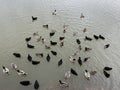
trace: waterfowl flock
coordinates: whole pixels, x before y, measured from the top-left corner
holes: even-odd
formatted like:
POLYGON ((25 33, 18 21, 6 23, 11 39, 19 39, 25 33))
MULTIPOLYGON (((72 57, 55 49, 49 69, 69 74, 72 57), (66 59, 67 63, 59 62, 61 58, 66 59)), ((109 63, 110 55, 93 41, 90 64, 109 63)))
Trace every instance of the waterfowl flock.
MULTIPOLYGON (((53 58, 49 55, 52 55, 56 57, 59 53, 56 51, 51 49, 51 47, 55 47, 53 46, 60 47, 58 46, 63 47, 64 47, 65 39, 68 38, 64 36, 60 36, 58 41, 56 41, 52 40, 52 37, 54 37, 54 35, 58 32, 52 31, 49 34, 49 38, 51 38, 50 41, 49 40, 49 45, 45 43, 45 40, 41 35, 38 39, 37 37, 37 42, 39 42, 41 41, 43 45, 44 44, 45 47, 44 47, 47 53, 47 55, 46 55, 43 53, 35 53, 36 56, 41 58, 45 57, 49 64, 52 59, 53 58), (48 51, 47 50, 47 49, 51 51, 50 52, 48 51)), ((76 38, 75 41, 79 48, 78 49, 76 52, 72 52, 74 53, 67 58, 69 58, 68 60, 76 65, 75 61, 76 62, 82 67, 83 66, 85 62, 90 61, 91 61, 90 58, 92 57, 88 56, 90 57, 86 56, 83 60, 80 56, 79 52, 80 52, 83 48, 85 52, 82 53, 88 52, 92 50, 92 48, 88 47, 82 47, 80 38, 76 38), (79 58, 75 57, 78 56, 79 56, 79 58)), ((78 72, 73 68, 71 67, 68 71, 64 73, 64 79, 67 80, 65 79, 69 79, 73 76, 71 75, 78 76, 79 76, 78 72)), ((83 40, 86 42, 87 41, 92 42, 94 40, 98 41, 99 39, 104 40, 105 40, 105 37, 101 35, 95 35, 94 33, 93 38, 88 36, 85 36, 83 40)), ((15 63, 11 63, 11 68, 14 69, 19 76, 25 76, 30 75, 24 71, 20 69, 18 69, 17 65, 15 63)), ((99 71, 88 71, 86 68, 84 72, 83 73, 83 74, 87 80, 90 80, 92 75, 98 74, 96 73, 99 71)), ((31 39, 32 41, 32 36, 30 37, 26 37, 25 39, 26 45, 28 49, 35 49, 36 47, 35 45, 30 43, 31 39)), ((40 61, 33 60, 32 56, 28 53, 28 55, 26 57, 29 63, 31 63, 33 65, 39 65, 40 63, 40 61)), ((110 73, 109 73, 112 69, 111 67, 105 66, 103 70, 103 73, 106 78, 108 78, 110 77, 110 73)), ((59 86, 62 87, 69 87, 69 82, 65 82, 60 79, 59 81, 58 79, 59 86)), ((32 84, 31 81, 27 80, 23 80, 25 81, 20 81, 19 83, 24 86, 28 86, 32 84)), ((57 64, 58 67, 56 69, 60 67, 62 67, 62 65, 64 62, 65 61, 63 57, 59 58, 59 60, 57 64)), ((35 80, 34 85, 34 89, 37 90, 38 90, 40 86, 38 80, 35 80)), ((3 73, 7 74, 8 76, 9 74, 9 69, 7 67, 3 66, 2 67, 3 73)), ((21 58, 22 54, 18 52, 13 52, 13 56, 16 58, 21 58)), ((70 25, 63 25, 63 30, 64 28, 63 32, 64 34, 67 33, 67 27, 70 25)), ((36 17, 32 16, 32 22, 36 21, 37 19, 38 21, 38 17, 36 17)), ((49 25, 44 23, 43 28, 49 29, 49 25)), ((102 47, 105 49, 106 49, 110 47, 110 44, 106 44, 106 45, 102 47)), ((38 32, 34 32, 33 34, 33 38, 35 36, 39 36, 39 34, 38 32)), ((53 15, 57 15, 56 10, 51 14, 53 15)), ((87 28, 84 28, 83 33, 84 31, 83 35, 86 31, 87 33, 87 28)), ((84 18, 84 16, 82 12, 80 18, 84 18)))

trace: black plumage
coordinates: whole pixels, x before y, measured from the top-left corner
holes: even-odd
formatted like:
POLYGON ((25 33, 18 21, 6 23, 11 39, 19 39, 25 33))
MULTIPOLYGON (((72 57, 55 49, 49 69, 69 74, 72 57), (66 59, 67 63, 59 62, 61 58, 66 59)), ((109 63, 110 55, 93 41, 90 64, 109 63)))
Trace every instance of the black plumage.
POLYGON ((85 36, 85 40, 92 41, 92 38, 85 36))
POLYGON ((56 56, 57 54, 57 52, 55 51, 51 51, 52 54, 56 56))
POLYGON ((51 58, 49 54, 47 54, 46 60, 49 62, 51 58))
POLYGON ((37 65, 41 62, 39 61, 32 61, 33 66, 34 65, 37 65))
POLYGON ((50 41, 50 44, 53 45, 57 45, 57 42, 50 41))
POLYGON ((50 37, 54 36, 55 32, 50 32, 49 36, 50 34, 50 37))
POLYGON ((108 48, 110 45, 111 44, 106 44, 104 47, 104 49, 108 48))
POLYGON ((81 43, 79 39, 76 39, 76 43, 79 44, 81 43))
POLYGON ((109 72, 108 74, 104 69, 103 72, 106 78, 109 78, 110 76, 109 72))
POLYGON ((66 38, 64 37, 59 37, 59 39, 60 41, 66 38))
POLYGON ((38 90, 40 85, 39 84, 37 80, 36 80, 34 84, 34 89, 37 90, 38 90))
POLYGON ((36 47, 35 46, 28 44, 27 43, 27 47, 32 49, 32 48, 36 47))
POLYGON ((48 24, 44 24, 46 25, 43 25, 43 27, 48 29, 48 24))
POLYGON ((95 35, 92 36, 97 40, 99 39, 99 36, 95 35))
POLYGON ((71 67, 71 73, 76 76, 78 76, 77 72, 73 69, 71 67))
POLYGON ((61 66, 63 62, 61 58, 58 62, 58 66, 61 66))
POLYGON ((105 38, 101 35, 99 35, 99 38, 103 40, 105 40, 105 38))
POLYGON ((32 21, 38 20, 37 19, 37 17, 33 17, 32 15, 32 21))
POLYGON ((32 58, 29 53, 27 57, 28 61, 32 62, 30 61, 32 61, 32 58))
POLYGON ((81 67, 82 63, 81 57, 79 57, 78 62, 81 67))
POLYGON ((30 81, 26 80, 27 81, 21 81, 20 84, 24 86, 27 86, 31 84, 30 81))
POLYGON ((13 53, 14 56, 18 58, 21 58, 21 54, 19 53, 13 53))
POLYGON ((29 42, 31 39, 31 37, 27 37, 29 38, 25 38, 26 42, 29 42))
POLYGON ((104 70, 109 71, 113 69, 110 67, 106 67, 108 66, 104 67, 104 70))

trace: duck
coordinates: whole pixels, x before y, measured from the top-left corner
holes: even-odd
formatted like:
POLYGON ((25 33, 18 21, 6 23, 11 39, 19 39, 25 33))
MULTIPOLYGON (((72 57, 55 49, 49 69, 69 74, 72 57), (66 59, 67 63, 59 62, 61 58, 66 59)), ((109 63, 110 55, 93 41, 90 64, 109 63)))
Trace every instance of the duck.
POLYGON ((103 72, 106 78, 109 78, 110 76, 110 74, 104 70, 103 71, 103 72))
POLYGON ((28 61, 32 62, 30 61, 32 61, 32 57, 29 53, 27 57, 28 61))
POLYGON ((30 84, 32 83, 28 80, 24 80, 26 81, 20 81, 19 83, 24 86, 32 85, 30 84))
POLYGON ((48 24, 44 24, 46 25, 43 25, 43 27, 48 29, 48 24))
POLYGON ((106 44, 104 47, 104 49, 109 48, 110 44, 106 44))
POLYGON ((42 58, 44 56, 43 53, 35 53, 35 55, 42 58))
POLYGON ((64 45, 64 41, 60 41, 60 47, 63 47, 64 45))
POLYGON ((95 75, 97 72, 98 71, 90 71, 90 75, 95 75))
POLYGON ((76 60, 76 59, 71 56, 69 56, 70 63, 71 62, 74 64, 76 60))
POLYGON ((76 39, 76 43, 79 45, 81 43, 79 39, 76 39))
POLYGON ((97 40, 99 39, 99 36, 95 35, 92 36, 97 40))
POLYGON ((21 54, 19 53, 13 53, 14 56, 18 58, 21 58, 21 54))
POLYGON ((56 15, 56 8, 53 13, 52 11, 52 15, 56 15))
POLYGON ((33 61, 32 59, 32 64, 35 65, 41 64, 40 63, 40 61, 33 61))
POLYGON ((92 41, 92 38, 85 36, 85 40, 92 41))
POLYGON ((68 83, 64 82, 60 80, 59 79, 59 83, 61 87, 69 87, 68 83))
POLYGON ((47 45, 45 45, 45 49, 51 49, 51 47, 47 45))
POLYGON ((61 66, 63 62, 61 58, 58 62, 58 66, 61 66))
POLYGON ((52 50, 51 53, 56 56, 57 54, 57 52, 52 50))
POLYGON ((79 57, 78 62, 81 67, 82 63, 81 57, 79 57))
POLYGON ((35 79, 34 88, 36 90, 38 90, 40 86, 38 81, 36 80, 35 79))
POLYGON ((9 76, 9 69, 7 67, 3 66, 2 65, 3 72, 4 74, 8 74, 9 76))
POLYGON ((107 66, 103 68, 105 69, 104 70, 108 71, 112 70, 112 68, 107 66))
POLYGON ((11 67, 16 70, 17 70, 17 65, 15 63, 11 63, 11 67))
POLYGON ((65 79, 67 79, 71 77, 71 72, 69 71, 68 70, 65 74, 65 79))
POLYGON ((32 22, 37 20, 37 17, 33 17, 32 15, 32 22))
POLYGON ((18 75, 21 76, 27 76, 25 75, 29 74, 24 71, 19 69, 17 70, 16 70, 18 75))
POLYGON ((65 39, 65 37, 59 37, 60 42, 61 41, 65 39))
POLYGON ((86 57, 85 59, 84 57, 84 62, 88 61, 90 58, 91 57, 86 57))
POLYGON ((70 71, 71 73, 72 74, 76 76, 78 76, 78 74, 72 67, 70 71))
POLYGON ((103 40, 105 40, 105 38, 101 35, 99 35, 99 38, 103 40))
POLYGON ((26 40, 24 41, 29 42, 31 39, 31 37, 28 37, 24 39, 26 40))
POLYGON ((85 47, 85 51, 89 51, 93 49, 92 48, 85 47))
POLYGON ((50 44, 55 46, 56 44, 57 46, 57 42, 50 41, 50 44))
POLYGON ((46 60, 49 62, 51 58, 49 54, 47 54, 46 60))
POLYGON ((55 32, 53 31, 51 32, 50 32, 49 36, 51 37, 55 35, 55 32))
POLYGON ((32 49, 36 47, 35 46, 28 44, 27 43, 27 47, 32 49))
POLYGON ((90 80, 90 71, 89 73, 86 69, 84 73, 84 74, 87 80, 90 80))
POLYGON ((84 16, 82 12, 80 18, 84 18, 84 16))
POLYGON ((83 30, 84 34, 87 30, 85 27, 83 30))

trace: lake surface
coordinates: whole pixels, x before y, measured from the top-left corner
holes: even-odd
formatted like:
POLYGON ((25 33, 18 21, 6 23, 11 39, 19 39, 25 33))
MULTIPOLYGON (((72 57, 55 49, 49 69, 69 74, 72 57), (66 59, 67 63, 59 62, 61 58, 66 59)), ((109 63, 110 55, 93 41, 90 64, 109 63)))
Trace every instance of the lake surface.
POLYGON ((120 0, 101 0, 103 1, 97 0, 62 0, 64 1, 58 0, 0 0, 0 32, 1 30, 0 37, 0 64, 1 68, 0 73, 0 90, 34 90, 34 84, 35 80, 39 80, 40 88, 42 90, 119 90, 120 86, 120 75, 119 77, 120 71, 120 47, 119 43, 120 39, 120 0), (75 58, 81 57, 82 60, 86 57, 90 56, 91 58, 88 62, 84 63, 81 67, 76 61, 73 65, 69 60, 69 56, 73 54, 78 48, 78 44, 77 46, 76 42, 77 37, 81 40, 82 49, 75 58), (65 44, 62 48, 58 45, 59 46, 51 46, 51 50, 57 51, 58 55, 54 57, 50 52, 51 51, 45 49, 44 45, 49 45, 49 41, 51 40, 59 42, 59 36, 65 36, 65 41, 64 39, 65 44), (24 77, 18 76, 15 70, 12 69, 10 65, 12 63, 16 63, 19 68, 27 72, 28 76, 24 77), (98 71, 96 75, 91 77, 90 81, 86 80, 83 73, 86 68, 89 71, 94 70, 98 71), (70 68, 75 69, 79 76, 72 75, 70 79, 66 80, 64 79, 64 75, 66 71, 70 70, 70 68), (103 69, 105 66, 109 66, 114 69, 108 73, 110 73, 110 78, 106 78, 103 74, 103 69), (28 52, 33 58, 33 60, 40 60, 40 64, 35 66, 28 62, 27 58, 28 52), (32 36, 32 40, 28 43, 35 45, 35 49, 28 49, 26 45, 25 38, 32 36), (45 44, 43 44, 40 42, 36 42, 38 37, 33 35, 34 32, 38 32, 40 37, 41 36, 45 38, 45 44), (70 84, 68 88, 63 88, 59 87, 58 80, 62 80, 70 84), (18 83, 23 80, 31 80, 32 85, 25 87, 18 83), (2 69, 2 65, 3 65, 10 69, 10 75, 8 76, 3 74, 2 69), (94 34, 99 35, 99 34, 103 35, 106 39, 97 41, 93 37, 93 33, 94 34), (16 58, 11 54, 15 52, 21 53, 22 58, 16 58), (44 57, 42 58, 36 57, 35 54, 40 52, 44 52, 44 57), (88 36, 93 38, 91 42, 89 41, 84 41, 84 36, 88 36), (58 61, 62 58, 64 63, 59 68, 57 65, 58 61), (66 24, 70 26, 68 26, 65 34, 63 34, 63 25, 66 24), (50 38, 49 33, 53 30, 57 31, 54 36, 50 38), (92 48, 92 50, 88 52, 84 52, 84 48, 87 46, 92 48), (51 57, 51 61, 49 62, 46 61, 46 57, 49 52, 51 57), (32 22, 31 16, 37 16, 39 20, 32 22), (49 29, 43 28, 42 25, 45 24, 49 24, 49 29), (110 45, 109 49, 104 49, 104 45, 109 43, 110 45), (56 9, 57 11, 57 15, 52 15, 52 12, 56 9), (79 18, 82 12, 85 18, 79 18), (87 32, 83 33, 83 28, 87 28, 87 32), (73 33, 77 33, 76 36, 73 36, 73 33))

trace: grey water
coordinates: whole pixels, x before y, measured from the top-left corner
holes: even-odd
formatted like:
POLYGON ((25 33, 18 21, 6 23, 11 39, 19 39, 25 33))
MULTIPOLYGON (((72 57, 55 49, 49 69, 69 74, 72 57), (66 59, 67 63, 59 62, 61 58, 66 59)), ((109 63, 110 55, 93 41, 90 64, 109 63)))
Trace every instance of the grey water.
POLYGON ((34 84, 35 80, 38 80, 40 85, 40 90, 119 90, 120 86, 120 56, 120 47, 119 43, 120 39, 120 0, 0 0, 0 69, 0 90, 34 90, 34 84), (83 59, 88 56, 92 58, 87 62, 80 66, 78 64, 76 60, 75 65, 69 61, 69 56, 73 54, 78 49, 78 45, 76 43, 76 38, 79 38, 81 41, 82 50, 78 54, 76 57, 77 59, 79 56, 83 59), (59 42, 59 36, 65 36, 65 43, 64 47, 56 46, 52 46, 51 49, 57 51, 58 55, 54 57, 50 52, 50 50, 45 50, 44 45, 46 44, 49 45, 49 41, 51 40, 59 42), (16 71, 12 69, 10 65, 12 63, 16 63, 19 68, 27 72, 28 74, 25 78, 17 75, 16 71), (83 73, 86 68, 89 71, 94 70, 98 71, 96 75, 91 77, 90 82, 85 78, 83 73), (64 79, 64 75, 66 71, 70 70, 70 68, 75 69, 79 76, 74 76, 72 75, 70 79, 66 80, 64 79), (33 65, 27 61, 27 57, 28 53, 33 57, 33 60, 40 60, 40 65, 33 65), (103 69, 105 66, 109 66, 114 69, 108 73, 110 73, 110 78, 106 78, 103 73, 103 69), (45 38, 45 44, 43 44, 40 42, 36 42, 37 37, 32 36, 34 32, 38 32, 40 37, 41 36, 45 38), (32 38, 29 44, 35 45, 35 49, 28 49, 26 45, 25 38, 31 36, 32 38), (58 80, 62 80, 70 84, 68 88, 61 88, 59 85, 58 80), (25 87, 18 83, 23 80, 31 80, 32 85, 25 87), (93 37, 93 33, 94 34, 99 35, 99 34, 103 35, 106 39, 97 41, 93 37), (2 65, 3 65, 10 69, 10 75, 3 74, 2 69, 2 65), (16 58, 11 54, 15 52, 21 53, 22 58, 16 58), (44 52, 44 57, 42 58, 36 57, 35 54, 40 52, 44 52), (88 36, 93 38, 91 42, 87 41, 83 41, 85 36, 88 36), (62 58, 64 63, 59 68, 57 65, 58 61, 62 58), (65 34, 63 34, 63 25, 66 24, 70 26, 68 26, 65 34), (55 35, 50 39, 49 34, 52 30, 56 31, 55 35), (88 52, 84 52, 84 47, 92 47, 92 50, 88 52), (46 55, 49 53, 51 57, 51 61, 49 62, 46 61, 46 55), (35 16, 38 17, 38 21, 32 22, 31 16, 35 16), (42 25, 45 24, 49 24, 49 29, 43 28, 42 25), (110 45, 109 49, 104 49, 104 45, 109 43, 110 45), (57 15, 52 15, 52 12, 56 9, 57 11, 57 15), (85 18, 81 19, 80 16, 82 12, 85 18), (83 28, 87 28, 87 32, 83 33, 83 28), (73 33, 76 33, 76 36, 73 36, 73 33))

